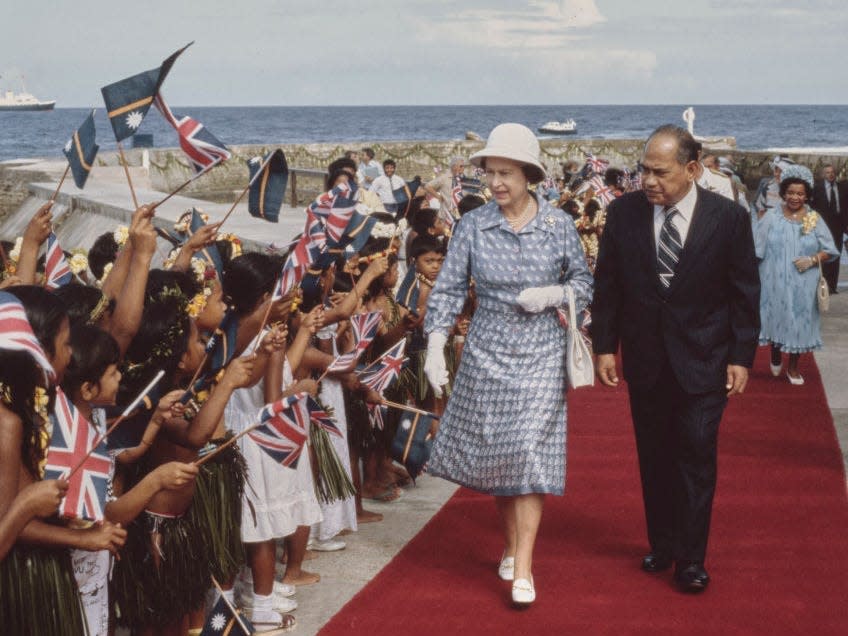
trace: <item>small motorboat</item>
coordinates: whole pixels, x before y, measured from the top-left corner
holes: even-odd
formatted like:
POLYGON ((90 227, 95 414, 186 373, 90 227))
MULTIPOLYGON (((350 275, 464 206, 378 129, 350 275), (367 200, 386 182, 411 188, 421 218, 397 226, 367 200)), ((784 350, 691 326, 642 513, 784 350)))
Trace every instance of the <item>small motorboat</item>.
POLYGON ((569 119, 561 122, 551 121, 546 123, 538 128, 538 131, 542 133, 555 134, 575 134, 577 131, 577 125, 574 119, 569 119))

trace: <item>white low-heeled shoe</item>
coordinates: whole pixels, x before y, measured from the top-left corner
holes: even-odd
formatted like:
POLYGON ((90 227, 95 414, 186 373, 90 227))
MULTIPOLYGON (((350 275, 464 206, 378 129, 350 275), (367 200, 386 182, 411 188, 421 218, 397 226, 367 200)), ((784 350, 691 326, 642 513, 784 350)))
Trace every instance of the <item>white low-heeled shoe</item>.
POLYGON ((536 597, 535 589, 532 580, 522 579, 513 580, 512 591, 512 600, 515 605, 528 605, 534 602, 536 597))
POLYGON ((791 376, 787 370, 786 376, 791 384, 797 386, 804 385, 805 382, 803 377, 799 373, 797 377, 791 376))
POLYGON ((781 373, 782 369, 782 364, 777 365, 773 364, 770 363, 770 370, 773 377, 779 377, 781 373))
POLYGON ((501 579, 507 581, 512 581, 514 578, 514 557, 509 557, 504 555, 501 560, 498 567, 498 574, 501 579))

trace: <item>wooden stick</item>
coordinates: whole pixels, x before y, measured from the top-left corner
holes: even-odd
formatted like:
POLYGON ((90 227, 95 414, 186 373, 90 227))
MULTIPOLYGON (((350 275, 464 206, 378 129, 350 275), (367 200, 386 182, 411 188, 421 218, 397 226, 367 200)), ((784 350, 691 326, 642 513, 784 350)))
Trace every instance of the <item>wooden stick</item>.
POLYGON ((245 625, 236 609, 230 602, 224 594, 223 590, 213 575, 211 577, 213 584, 223 599, 237 621, 245 636, 251 636, 252 632, 245 625))
POLYGON ((154 210, 163 204, 177 194, 194 181, 209 171, 221 162, 216 162, 193 176, 163 198, 159 201, 151 206, 151 210, 154 210))
POLYGON ((138 209, 139 205, 130 175, 127 162, 124 154, 122 145, 120 141, 117 141, 117 147, 118 147, 122 165, 123 165, 125 173, 131 193, 134 206, 134 209, 138 209))
POLYGON ((219 224, 219 232, 220 230, 220 226, 224 224, 234 210, 235 208, 244 196, 250 189, 251 183, 249 183, 243 190, 236 199, 222 220, 219 224))
POLYGON ((251 356, 255 354, 261 343, 262 339, 261 335, 268 321, 271 309, 275 301, 269 299, 267 308, 258 331, 259 337, 257 337, 256 342, 251 352, 251 356))
POLYGON ((110 435, 117 427, 123 421, 136 409, 138 405, 149 392, 157 385, 164 375, 165 371, 161 369, 153 379, 104 433, 96 438, 91 448, 75 467, 71 471, 65 479, 70 479, 73 474, 79 470, 88 458, 96 449, 102 441, 110 435))
POLYGON ((436 419, 440 419, 440 416, 430 412, 420 409, 403 404, 398 403, 383 399, 381 404, 398 409, 431 417, 436 419))
POLYGON ((9 260, 6 253, 5 249, 2 245, 2 243, 0 243, 0 258, 2 258, 2 261, 4 269, 8 272, 9 260))
POLYGON ((214 450, 193 462, 194 465, 199 466, 203 465, 205 463, 228 447, 235 443, 239 439, 259 427, 263 425, 264 422, 260 422, 247 428, 231 438, 214 450))
POLYGON ((208 358, 209 353, 205 352, 200 364, 194 374, 183 393, 182 399, 191 391, 201 372, 208 358))
POLYGON ((56 198, 57 197, 66 178, 70 170, 70 163, 66 167, 58 185, 56 189, 51 197, 50 202, 55 202, 56 198))

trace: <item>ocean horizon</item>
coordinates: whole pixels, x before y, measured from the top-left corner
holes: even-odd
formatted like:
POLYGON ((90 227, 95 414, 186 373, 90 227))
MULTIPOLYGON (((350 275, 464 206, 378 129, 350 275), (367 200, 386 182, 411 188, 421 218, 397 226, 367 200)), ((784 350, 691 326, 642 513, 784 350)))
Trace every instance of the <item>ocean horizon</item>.
MULTIPOLYGON (((367 142, 408 140, 413 141, 462 140, 469 131, 485 137, 496 124, 511 120, 535 129, 547 122, 573 118, 577 123, 577 134, 561 139, 592 139, 645 138, 656 126, 666 123, 684 125, 681 114, 690 105, 590 105, 578 105, 300 106, 171 106, 175 114, 195 117, 226 145, 327 142, 350 144, 353 149, 367 142)), ((848 105, 805 105, 695 104, 694 134, 705 137, 735 137, 739 150, 770 150, 792 152, 848 153, 848 105)), ((32 112, 0 112, 0 160, 60 157, 63 146, 91 109, 58 107, 52 111, 32 112)), ((152 135, 154 147, 176 147, 177 135, 155 109, 151 109, 137 133, 152 135)), ((117 148, 103 106, 96 106, 97 142, 105 152, 117 148)), ((539 133, 540 139, 553 137, 539 133)))

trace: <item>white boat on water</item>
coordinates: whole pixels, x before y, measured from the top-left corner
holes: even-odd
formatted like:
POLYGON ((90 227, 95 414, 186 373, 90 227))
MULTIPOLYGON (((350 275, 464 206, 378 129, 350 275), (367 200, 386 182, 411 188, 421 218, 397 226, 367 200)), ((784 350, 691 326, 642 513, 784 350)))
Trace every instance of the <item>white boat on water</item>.
POLYGON ((538 128, 539 132, 551 134, 575 134, 577 131, 577 125, 574 119, 569 119, 561 122, 551 121, 546 123, 538 128))
POLYGON ((0 111, 35 111, 52 110, 55 105, 55 101, 41 101, 27 91, 23 81, 23 77, 21 77, 22 92, 16 93, 10 89, 0 92, 0 111))

